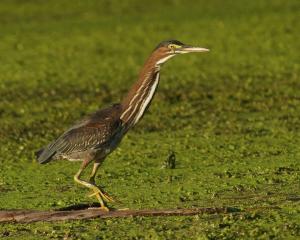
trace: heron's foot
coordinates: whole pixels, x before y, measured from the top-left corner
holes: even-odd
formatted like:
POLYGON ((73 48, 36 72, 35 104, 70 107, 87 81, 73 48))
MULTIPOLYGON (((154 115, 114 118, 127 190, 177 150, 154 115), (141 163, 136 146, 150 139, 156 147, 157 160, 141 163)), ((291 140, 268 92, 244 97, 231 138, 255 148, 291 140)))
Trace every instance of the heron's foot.
POLYGON ((94 193, 90 194, 89 197, 91 197, 96 196, 98 199, 97 195, 106 202, 116 202, 112 197, 98 187, 95 186, 93 189, 94 193))
POLYGON ((100 193, 95 191, 98 189, 93 190, 97 193, 95 194, 94 194, 97 199, 98 200, 100 204, 100 208, 98 208, 98 209, 106 211, 109 211, 109 209, 106 205, 103 198, 100 194, 100 193))

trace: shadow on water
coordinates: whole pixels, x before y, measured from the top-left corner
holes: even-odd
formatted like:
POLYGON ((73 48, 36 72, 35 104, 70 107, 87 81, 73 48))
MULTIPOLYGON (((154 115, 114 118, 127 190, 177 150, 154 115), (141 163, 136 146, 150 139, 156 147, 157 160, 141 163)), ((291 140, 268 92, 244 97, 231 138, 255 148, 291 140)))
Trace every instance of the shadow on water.
POLYGON ((95 208, 100 207, 100 204, 95 202, 91 203, 88 204, 86 203, 81 203, 68 206, 56 209, 58 211, 65 211, 78 210, 82 210, 90 208, 95 208))

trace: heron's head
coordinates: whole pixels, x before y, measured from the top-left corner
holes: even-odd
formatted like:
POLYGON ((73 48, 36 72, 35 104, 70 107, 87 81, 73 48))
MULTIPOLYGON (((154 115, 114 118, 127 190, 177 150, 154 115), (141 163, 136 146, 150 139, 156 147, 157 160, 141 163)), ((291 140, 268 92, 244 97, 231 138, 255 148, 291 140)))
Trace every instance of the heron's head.
POLYGON ((153 54, 157 60, 156 65, 160 65, 164 63, 171 58, 175 56, 180 54, 191 53, 196 52, 197 53, 210 51, 208 49, 200 47, 197 47, 185 44, 177 40, 168 40, 162 42, 154 49, 153 54))

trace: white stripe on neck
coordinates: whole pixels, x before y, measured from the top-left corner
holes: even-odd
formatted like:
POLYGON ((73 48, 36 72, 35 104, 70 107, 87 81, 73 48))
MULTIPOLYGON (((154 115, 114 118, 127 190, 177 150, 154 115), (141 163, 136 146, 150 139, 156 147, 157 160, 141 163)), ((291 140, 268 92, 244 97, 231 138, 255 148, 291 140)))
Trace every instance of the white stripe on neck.
POLYGON ((155 80, 152 86, 151 87, 150 91, 148 95, 144 101, 143 99, 143 102, 139 110, 139 112, 135 118, 134 120, 134 124, 136 124, 143 115, 144 112, 146 108, 150 102, 153 97, 154 94, 158 84, 159 80, 159 72, 157 72, 155 80))
MULTIPOLYGON (((146 83, 148 79, 151 75, 151 72, 148 72, 146 76, 146 77, 141 85, 138 89, 136 93, 129 103, 127 108, 122 114, 120 118, 123 119, 126 114, 130 109, 131 111, 133 101, 137 98, 140 93, 141 89, 143 88, 146 83)), ((135 111, 134 109, 133 113, 135 111)))

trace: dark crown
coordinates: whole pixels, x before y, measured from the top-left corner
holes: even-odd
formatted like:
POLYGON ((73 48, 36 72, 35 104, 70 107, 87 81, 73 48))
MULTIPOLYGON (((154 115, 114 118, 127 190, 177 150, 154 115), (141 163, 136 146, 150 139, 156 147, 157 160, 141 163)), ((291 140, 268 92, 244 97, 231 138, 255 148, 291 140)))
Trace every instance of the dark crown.
POLYGON ((174 44, 182 46, 184 45, 183 43, 177 40, 168 40, 164 41, 161 41, 163 42, 159 43, 155 49, 155 50, 161 47, 168 46, 170 44, 174 44))

